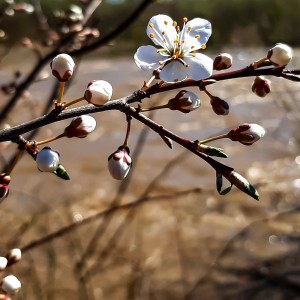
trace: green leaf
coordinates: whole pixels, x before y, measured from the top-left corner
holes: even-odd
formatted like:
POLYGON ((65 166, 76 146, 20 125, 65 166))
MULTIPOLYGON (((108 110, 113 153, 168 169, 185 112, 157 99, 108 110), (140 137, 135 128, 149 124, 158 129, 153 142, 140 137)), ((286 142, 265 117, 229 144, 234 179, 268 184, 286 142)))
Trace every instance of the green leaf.
POLYGON ((63 166, 64 165, 59 164, 59 165, 56 171, 53 172, 55 175, 65 180, 70 180, 70 178, 66 170, 63 166))

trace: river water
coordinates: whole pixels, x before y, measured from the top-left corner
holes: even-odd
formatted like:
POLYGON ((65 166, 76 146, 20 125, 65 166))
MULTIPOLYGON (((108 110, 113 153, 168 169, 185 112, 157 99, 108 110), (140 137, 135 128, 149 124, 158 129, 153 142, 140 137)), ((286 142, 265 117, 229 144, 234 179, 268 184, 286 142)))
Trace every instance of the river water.
MULTIPOLYGON (((24 285, 20 299, 183 299, 300 299, 299 234, 300 230, 299 205, 300 182, 299 127, 299 84, 272 77, 272 93, 263 99, 251 93, 252 78, 247 78, 217 83, 207 89, 212 93, 226 100, 230 106, 229 116, 216 116, 211 109, 208 97, 195 89, 202 101, 201 107, 189 114, 166 110, 157 111, 151 118, 181 136, 193 140, 220 134, 245 122, 261 124, 266 130, 266 136, 251 147, 225 140, 213 142, 213 146, 222 147, 229 157, 220 161, 232 167, 255 185, 260 194, 260 202, 256 201, 235 188, 227 196, 219 196, 215 189, 215 174, 208 164, 177 146, 170 150, 157 134, 146 130, 137 121, 133 121, 129 144, 133 158, 133 170, 127 184, 121 184, 110 177, 107 168, 107 158, 123 141, 126 128, 125 117, 118 112, 108 112, 95 115, 98 129, 86 139, 59 140, 51 144, 52 148, 60 152, 61 162, 68 171, 72 181, 61 181, 51 174, 40 173, 30 157, 24 156, 14 171, 9 196, 1 205, 2 213, 0 232, 2 249, 25 246, 70 224, 82 224, 65 233, 55 235, 44 243, 27 247, 21 262, 13 268, 24 285), (106 211, 112 205, 126 205, 111 212, 106 211), (136 202, 131 208, 125 204, 136 202)), ((114 87, 114 99, 127 95, 140 88, 144 80, 148 79, 135 65, 132 58, 86 59, 80 64, 75 78, 65 96, 65 100, 70 100, 81 96, 88 82, 94 79, 108 80, 114 87)), ((43 108, 43 100, 52 78, 34 84, 30 89, 31 97, 23 100, 15 109, 15 117, 7 121, 14 123, 39 115, 43 108)), ((245 66, 263 55, 264 51, 234 50, 234 69, 245 66)), ((59 134, 69 122, 65 121, 40 130, 37 140, 59 134)), ((172 92, 146 99, 143 105, 163 104, 177 93, 172 92)), ((5 158, 15 147, 11 145, 2 151, 5 158)), ((299 56, 295 56, 292 67, 300 66, 299 56)), ((17 68, 17 62, 10 70, 17 68)))

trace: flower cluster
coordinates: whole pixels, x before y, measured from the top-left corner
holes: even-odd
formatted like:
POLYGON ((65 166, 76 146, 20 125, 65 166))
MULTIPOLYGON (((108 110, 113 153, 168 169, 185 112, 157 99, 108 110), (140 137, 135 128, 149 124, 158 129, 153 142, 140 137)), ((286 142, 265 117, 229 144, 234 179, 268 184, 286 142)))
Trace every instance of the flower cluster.
MULTIPOLYGON (((0 282, 0 299, 4 299, 8 300, 12 299, 9 297, 16 295, 19 291, 21 287, 21 283, 16 276, 12 275, 8 275, 4 277, 3 277, 1 281, 0 282)), ((5 256, 0 256, 0 272, 1 272, 5 271, 7 267, 16 263, 20 261, 21 257, 21 250, 17 248, 9 250, 5 256)))

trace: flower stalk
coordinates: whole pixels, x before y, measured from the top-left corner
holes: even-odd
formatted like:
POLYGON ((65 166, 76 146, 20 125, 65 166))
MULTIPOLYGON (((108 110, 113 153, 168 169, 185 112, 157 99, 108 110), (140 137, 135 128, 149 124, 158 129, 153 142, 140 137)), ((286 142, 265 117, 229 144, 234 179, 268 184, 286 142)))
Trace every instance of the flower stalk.
POLYGON ((78 98, 69 102, 65 103, 63 103, 63 109, 64 109, 81 101, 85 100, 85 98, 83 97, 79 97, 81 98, 78 98))
POLYGON ((61 138, 65 137, 65 133, 63 133, 57 136, 46 139, 41 141, 35 142, 36 147, 37 146, 52 142, 53 141, 57 140, 61 138))

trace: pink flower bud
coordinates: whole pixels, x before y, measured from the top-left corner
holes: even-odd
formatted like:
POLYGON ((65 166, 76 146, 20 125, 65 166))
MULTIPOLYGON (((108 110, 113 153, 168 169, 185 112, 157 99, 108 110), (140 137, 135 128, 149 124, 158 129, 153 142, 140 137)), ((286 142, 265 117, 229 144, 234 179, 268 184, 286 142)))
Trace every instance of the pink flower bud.
POLYGON ((200 107, 201 103, 200 99, 199 98, 195 93, 188 91, 182 90, 173 98, 169 100, 168 105, 171 110, 178 110, 184 113, 188 113, 200 107))
POLYGON ((230 54, 226 53, 221 53, 221 54, 217 56, 214 60, 213 65, 214 70, 221 71, 219 70, 224 70, 230 68, 232 65, 232 56, 230 54))
POLYGON ((236 128, 231 130, 228 134, 228 137, 233 141, 237 141, 245 145, 251 145, 255 142, 257 141, 265 135, 265 131, 264 128, 257 124, 249 124, 245 123, 236 128))
POLYGON ((229 111, 229 104, 224 100, 218 97, 212 96, 211 99, 210 103, 214 112, 218 115, 228 115, 229 111))
POLYGON ((121 180, 125 178, 129 172, 132 164, 131 156, 130 158, 129 153, 129 148, 125 146, 120 146, 117 151, 116 151, 108 157, 108 168, 111 175, 114 179, 121 180))
POLYGON ((287 65, 291 60, 293 55, 293 52, 291 47, 287 45, 282 43, 278 43, 272 48, 268 51, 268 53, 267 57, 270 61, 271 63, 277 67, 283 67, 287 65))
POLYGON ((21 282, 13 275, 8 275, 2 279, 1 285, 1 289, 8 294, 11 295, 17 294, 21 287, 21 282))
POLYGON ((45 147, 39 152, 38 153, 36 157, 36 161, 38 169, 43 172, 55 172, 59 165, 59 154, 51 149, 50 147, 45 147))
POLYGON ((87 115, 84 115, 77 117, 72 120, 69 126, 66 127, 64 132, 67 137, 69 138, 73 137, 84 138, 96 128, 96 120, 92 117, 87 115))
POLYGON ((84 96, 87 101, 97 106, 100 106, 104 104, 110 100, 112 96, 112 88, 111 84, 106 81, 102 80, 96 80, 98 81, 93 81, 89 83, 85 92, 84 96))
POLYGON ((50 64, 52 71, 53 76, 55 76, 60 82, 64 82, 68 80, 69 80, 72 75, 74 70, 75 64, 71 56, 67 54, 59 54, 54 58, 50 64))
POLYGON ((3 174, 2 174, 0 178, 0 203, 8 196, 9 190, 8 186, 11 180, 10 176, 3 174))
POLYGON ((252 90, 256 95, 260 97, 265 97, 269 92, 270 94, 271 88, 271 82, 263 77, 264 76, 257 76, 254 81, 252 86, 252 90))

